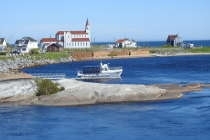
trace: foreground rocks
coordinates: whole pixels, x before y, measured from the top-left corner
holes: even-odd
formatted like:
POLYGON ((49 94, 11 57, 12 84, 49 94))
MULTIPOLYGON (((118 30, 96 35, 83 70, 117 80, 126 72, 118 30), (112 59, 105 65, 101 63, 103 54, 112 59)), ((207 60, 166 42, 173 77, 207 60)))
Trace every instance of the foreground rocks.
POLYGON ((22 101, 26 102, 27 101, 31 98, 34 97, 37 88, 36 85, 35 81, 31 79, 22 79, 18 80, 10 80, 4 81, 6 80, 0 81, 0 103, 9 103, 18 102, 18 103, 22 101))
POLYGON ((39 97, 35 96, 36 88, 37 90, 36 83, 31 79, 22 79, 18 80, 2 81, 0 83, 0 104, 5 103, 23 105, 39 105, 62 106, 84 105, 91 104, 107 103, 126 102, 131 102, 150 101, 154 101, 158 100, 180 98, 185 93, 203 89, 201 88, 209 87, 209 85, 193 84, 183 86, 177 85, 154 85, 150 86, 140 85, 129 85, 111 84, 107 84, 91 83, 83 82, 72 79, 64 79, 57 82, 66 89, 65 90, 53 95, 45 96, 41 96, 39 97))
POLYGON ((36 104, 45 105, 80 105, 89 104, 108 103, 118 102, 133 101, 138 101, 155 100, 163 94, 166 93, 166 89, 161 89, 155 86, 133 85, 106 84, 92 83, 84 82, 68 79, 69 80, 66 79, 58 81, 58 82, 61 86, 65 87, 65 91, 60 92, 57 94, 42 97, 34 103, 36 104))

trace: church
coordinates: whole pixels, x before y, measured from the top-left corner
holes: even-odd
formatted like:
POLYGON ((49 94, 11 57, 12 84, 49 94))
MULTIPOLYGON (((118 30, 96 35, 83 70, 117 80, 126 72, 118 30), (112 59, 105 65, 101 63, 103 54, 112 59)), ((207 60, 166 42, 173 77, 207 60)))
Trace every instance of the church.
POLYGON ((46 49, 47 49, 47 45, 48 46, 55 43, 58 44, 64 48, 69 48, 73 49, 82 48, 90 48, 91 39, 90 26, 88 19, 87 19, 84 30, 68 31, 58 31, 55 36, 55 38, 45 38, 41 39, 40 44, 46 49))

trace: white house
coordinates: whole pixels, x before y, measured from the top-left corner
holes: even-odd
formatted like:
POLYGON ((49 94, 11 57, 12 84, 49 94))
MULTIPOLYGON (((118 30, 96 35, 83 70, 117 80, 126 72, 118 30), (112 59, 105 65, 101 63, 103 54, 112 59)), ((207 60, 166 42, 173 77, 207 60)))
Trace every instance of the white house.
POLYGON ((4 51, 5 47, 6 49, 7 44, 5 39, 4 38, 0 38, 0 52, 3 51, 4 51))
POLYGON ((16 40, 15 45, 17 49, 20 53, 29 53, 30 51, 30 50, 38 48, 38 41, 37 41, 34 39, 30 37, 23 37, 22 39, 18 40, 16 40))
POLYGON ((125 39, 120 39, 116 41, 115 46, 115 47, 120 48, 136 48, 137 47, 137 43, 133 40, 125 39))

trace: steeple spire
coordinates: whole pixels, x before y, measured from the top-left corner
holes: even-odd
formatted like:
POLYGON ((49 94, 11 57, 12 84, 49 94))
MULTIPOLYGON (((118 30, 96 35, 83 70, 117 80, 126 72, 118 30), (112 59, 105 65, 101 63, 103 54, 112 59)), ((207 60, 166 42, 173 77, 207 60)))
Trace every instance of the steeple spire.
POLYGON ((85 30, 88 34, 90 31, 90 24, 88 18, 86 21, 85 28, 85 30))
POLYGON ((87 17, 86 23, 85 27, 86 25, 86 27, 90 25, 89 22, 88 18, 87 17))

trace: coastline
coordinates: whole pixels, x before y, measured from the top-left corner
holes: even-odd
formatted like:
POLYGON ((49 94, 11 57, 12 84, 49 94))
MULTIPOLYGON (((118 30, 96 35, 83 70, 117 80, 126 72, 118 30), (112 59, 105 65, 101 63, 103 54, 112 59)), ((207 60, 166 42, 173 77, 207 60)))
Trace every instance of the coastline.
POLYGON ((128 56, 128 55, 111 56, 101 57, 93 57, 89 58, 89 57, 77 60, 78 59, 73 59, 73 61, 88 61, 86 60, 90 61, 95 60, 112 59, 125 59, 134 58, 138 58, 153 57, 165 57, 180 56, 193 56, 206 55, 210 55, 210 53, 183 53, 167 54, 161 54, 155 53, 153 54, 145 54, 128 56))
MULTIPOLYGON (((3 104, 32 105, 38 105, 61 106, 71 106, 80 105, 99 104, 108 103, 131 102, 136 102, 155 101, 173 99, 181 98, 184 94, 189 92, 194 91, 200 90, 204 88, 210 87, 208 84, 204 85, 199 83, 182 86, 174 84, 168 85, 143 85, 119 85, 92 83, 83 82, 72 79, 65 79, 58 81, 58 84, 64 87, 65 90, 52 95, 36 97, 35 95, 37 87, 33 78, 31 75, 19 72, 6 71, 4 72, 0 72, 0 90, 2 91, 0 94, 0 105, 3 104)), ((96 58, 99 59, 118 59, 140 57, 159 57, 189 55, 210 55, 210 53, 201 53, 197 54, 191 53, 181 53, 183 54, 169 55, 165 55, 157 56, 153 54, 137 56, 122 57, 96 58)), ((97 60, 95 59, 84 59, 87 60, 97 60)), ((21 67, 21 65, 15 65, 21 67)), ((44 64, 49 64, 48 62, 44 64)))

